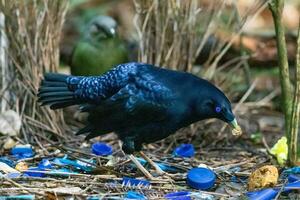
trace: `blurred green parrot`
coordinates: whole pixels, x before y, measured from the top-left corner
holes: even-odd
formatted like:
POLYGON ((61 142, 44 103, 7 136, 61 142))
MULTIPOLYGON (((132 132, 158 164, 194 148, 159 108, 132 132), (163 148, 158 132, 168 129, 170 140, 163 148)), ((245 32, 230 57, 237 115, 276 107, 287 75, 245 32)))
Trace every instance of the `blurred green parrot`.
POLYGON ((128 53, 125 44, 118 36, 116 31, 117 25, 116 21, 112 18, 108 16, 97 16, 91 20, 84 32, 83 39, 80 40, 75 46, 72 53, 70 62, 71 72, 72 75, 87 76, 98 75, 102 74, 110 69, 115 65, 122 63, 129 62, 128 53))

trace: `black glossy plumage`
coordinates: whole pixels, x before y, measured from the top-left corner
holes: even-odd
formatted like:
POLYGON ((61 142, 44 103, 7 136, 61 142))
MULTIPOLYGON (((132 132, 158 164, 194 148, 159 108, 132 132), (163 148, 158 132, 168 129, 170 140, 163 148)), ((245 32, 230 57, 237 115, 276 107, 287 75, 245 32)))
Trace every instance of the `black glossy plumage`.
POLYGON ((230 103, 224 94, 212 84, 205 80, 188 73, 180 72, 159 68, 151 65, 140 63, 127 63, 118 65, 113 69, 101 76, 93 77, 86 77, 70 76, 52 73, 46 74, 39 91, 39 101, 44 105, 50 105, 50 108, 55 109, 61 108, 72 105, 79 104, 82 111, 89 113, 88 122, 87 126, 78 132, 78 134, 88 133, 87 139, 111 132, 116 132, 123 143, 123 149, 127 154, 141 149, 143 143, 150 143, 165 138, 179 129, 196 121, 211 118, 218 118, 226 122, 231 122, 234 118, 231 109, 230 103))

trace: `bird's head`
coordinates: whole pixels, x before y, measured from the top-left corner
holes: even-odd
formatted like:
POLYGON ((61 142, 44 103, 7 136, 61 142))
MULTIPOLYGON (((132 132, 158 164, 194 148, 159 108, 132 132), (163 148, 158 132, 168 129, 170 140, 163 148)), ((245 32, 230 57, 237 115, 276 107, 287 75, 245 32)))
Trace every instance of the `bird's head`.
POLYGON ((202 89, 201 95, 200 102, 198 102, 198 111, 202 116, 206 116, 206 118, 216 118, 221 120, 227 123, 235 130, 240 130, 240 128, 238 124, 234 114, 233 114, 230 101, 228 99, 223 92, 216 87, 210 83, 205 81, 206 86, 204 91, 202 89))
POLYGON ((98 40, 102 40, 104 39, 111 38, 115 37, 116 33, 117 23, 114 19, 108 16, 98 16, 94 18, 93 18, 89 24, 88 27, 88 37, 98 40))

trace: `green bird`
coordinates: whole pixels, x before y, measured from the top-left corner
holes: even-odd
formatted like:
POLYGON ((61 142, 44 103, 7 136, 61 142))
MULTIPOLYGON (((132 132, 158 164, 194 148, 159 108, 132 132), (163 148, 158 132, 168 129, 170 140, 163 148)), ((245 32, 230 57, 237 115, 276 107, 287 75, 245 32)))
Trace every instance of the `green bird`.
POLYGON ((118 36, 116 31, 117 25, 116 21, 112 18, 108 16, 98 16, 93 18, 87 26, 87 28, 84 32, 83 38, 76 44, 71 57, 70 68, 71 66, 71 74, 75 75, 84 76, 100 75, 112 68, 114 66, 121 63, 128 62, 128 53, 125 44, 118 36))

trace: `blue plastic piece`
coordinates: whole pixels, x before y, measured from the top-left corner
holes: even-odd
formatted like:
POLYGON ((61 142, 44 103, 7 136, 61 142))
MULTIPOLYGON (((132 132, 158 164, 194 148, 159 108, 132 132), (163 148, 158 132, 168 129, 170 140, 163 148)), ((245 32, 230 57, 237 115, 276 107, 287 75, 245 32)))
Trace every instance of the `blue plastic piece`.
POLYGON ((185 191, 181 191, 179 192, 175 192, 166 194, 164 197, 169 200, 191 200, 190 193, 190 192, 185 191))
MULTIPOLYGON (((170 166, 167 165, 162 163, 157 163, 156 161, 156 163, 163 171, 172 172, 178 172, 178 169, 174 167, 170 166)), ((143 165, 146 165, 147 161, 145 159, 138 157, 136 157, 139 162, 143 165)), ((136 165, 132 165, 135 166, 136 168, 136 165)))
POLYGON ((300 181, 295 181, 297 182, 290 183, 285 186, 283 190, 283 192, 288 192, 292 190, 299 190, 300 188, 300 181))
MULTIPOLYGON (((277 188, 271 189, 273 188, 267 188, 269 189, 258 190, 260 191, 249 192, 246 194, 250 200, 270 200, 274 198, 277 194, 281 188, 277 188)), ((292 190, 299 190, 300 188, 300 181, 295 181, 297 182, 290 183, 285 186, 282 192, 290 192, 292 190)))
POLYGON ((41 169, 52 169, 52 165, 48 159, 44 159, 38 164, 38 168, 41 169))
POLYGON ((290 174, 288 177, 288 182, 291 183, 298 181, 300 181, 300 176, 298 175, 290 174))
POLYGON ((260 190, 261 191, 248 192, 246 195, 248 196, 249 200, 270 200, 275 198, 278 192, 279 191, 269 188, 268 189, 260 190))
POLYGON ((300 167, 294 167, 287 169, 282 172, 284 174, 300 174, 300 167))
POLYGON ((11 154, 15 156, 18 159, 29 158, 34 156, 34 154, 33 150, 31 146, 27 146, 23 145, 21 146, 17 146, 11 149, 11 154))
POLYGON ((0 200, 33 200, 35 199, 35 195, 12 195, 8 196, 0 196, 0 200))
POLYGON ((12 159, 10 159, 6 157, 0 157, 0 162, 4 163, 8 165, 9 165, 9 166, 14 168, 16 164, 16 162, 11 160, 12 159))
POLYGON ((193 145, 191 144, 182 144, 176 148, 173 153, 175 156, 182 157, 193 157, 195 154, 195 150, 193 145))
POLYGON ((112 147, 109 145, 105 143, 97 142, 98 143, 94 143, 92 146, 92 153, 93 153, 100 156, 104 156, 111 155, 113 151, 112 147))
POLYGON ((146 180, 141 180, 127 177, 123 177, 122 182, 122 184, 126 185, 135 186, 149 186, 150 184, 150 182, 146 180))
POLYGON ((189 171, 187 177, 187 183, 191 188, 206 190, 210 188, 215 184, 216 176, 214 172, 212 170, 205 168, 199 167, 201 168, 194 168, 190 170, 189 171))
POLYGON ((40 169, 37 167, 33 167, 31 168, 30 168, 24 172, 24 176, 25 175, 33 177, 44 177, 47 175, 41 171, 45 171, 41 169, 40 169), (37 171, 39 172, 34 172, 37 171))
POLYGON ((128 191, 125 197, 125 199, 129 199, 127 200, 132 199, 137 199, 142 200, 146 199, 144 195, 141 194, 134 191, 128 191))
POLYGON ((9 173, 5 175, 6 177, 11 179, 20 177, 22 174, 23 173, 17 172, 12 172, 10 173, 9 173))
MULTIPOLYGON (((64 158, 56 158, 53 160, 53 164, 54 163, 61 166, 71 166, 81 170, 88 171, 92 171, 93 169, 92 165, 89 164, 84 162, 72 160, 68 159, 67 156, 62 157, 64 158)), ((89 162, 91 161, 86 161, 89 162)))

